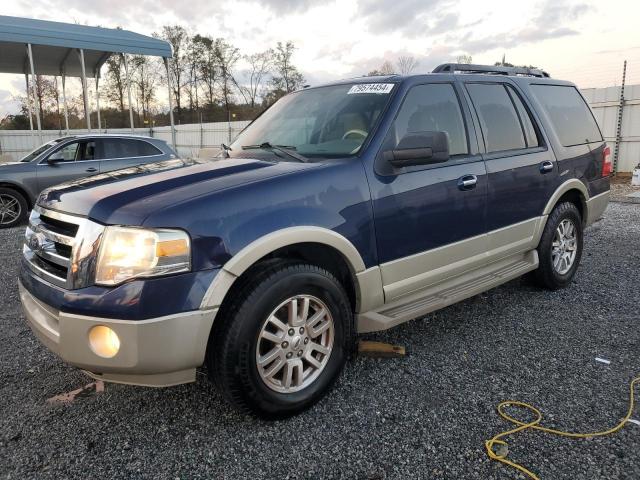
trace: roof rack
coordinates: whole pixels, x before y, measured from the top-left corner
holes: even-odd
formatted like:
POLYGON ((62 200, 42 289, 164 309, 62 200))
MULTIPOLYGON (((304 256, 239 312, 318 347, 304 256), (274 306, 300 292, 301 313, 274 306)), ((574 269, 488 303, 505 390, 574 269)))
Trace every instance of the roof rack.
POLYGON ((520 75, 546 78, 550 77, 549 73, 543 70, 524 67, 516 67, 494 66, 469 64, 449 63, 438 65, 431 73, 453 73, 457 72, 474 73, 481 73, 505 75, 520 75))

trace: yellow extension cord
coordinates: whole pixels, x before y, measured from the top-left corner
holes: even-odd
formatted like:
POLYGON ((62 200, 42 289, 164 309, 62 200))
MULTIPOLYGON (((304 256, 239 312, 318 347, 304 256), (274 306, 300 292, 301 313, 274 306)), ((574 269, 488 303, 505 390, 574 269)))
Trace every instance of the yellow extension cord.
POLYGON ((504 454, 498 454, 493 449, 494 445, 500 445, 507 446, 507 442, 500 439, 527 429, 537 430, 565 437, 576 438, 586 438, 609 435, 614 433, 621 429, 632 416, 634 407, 634 388, 636 383, 640 383, 640 376, 633 379, 630 384, 629 405, 628 411, 624 418, 616 426, 604 431, 589 433, 572 433, 540 426, 542 418, 542 414, 538 409, 531 405, 523 402, 515 401, 505 401, 500 403, 497 408, 499 415, 506 420, 518 426, 517 427, 500 433, 485 442, 487 453, 490 458, 516 469, 535 480, 539 480, 539 477, 523 466, 507 459, 508 452, 504 454), (503 409, 510 406, 517 406, 528 410, 534 413, 537 417, 532 421, 527 423, 519 421, 505 413, 503 409))

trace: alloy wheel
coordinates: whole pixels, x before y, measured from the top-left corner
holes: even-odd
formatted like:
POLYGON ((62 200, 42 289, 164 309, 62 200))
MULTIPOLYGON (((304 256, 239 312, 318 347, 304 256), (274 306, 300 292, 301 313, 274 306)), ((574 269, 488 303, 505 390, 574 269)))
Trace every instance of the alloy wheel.
POLYGON ((561 221, 556 230, 552 244, 552 261, 554 269, 558 274, 563 275, 569 272, 574 263, 577 253, 577 230, 573 222, 567 218, 561 221))
POLYGON ((334 320, 328 307, 317 297, 310 295, 297 295, 289 298, 276 307, 266 319, 260 331, 256 351, 256 364, 260 377, 267 387, 279 393, 291 393, 299 391, 307 387, 316 380, 328 363, 334 345, 334 320))
POLYGON ((22 208, 18 199, 12 195, 6 194, 0 194, 0 224, 4 225, 8 225, 14 222, 18 218, 19 218, 22 212, 22 208))

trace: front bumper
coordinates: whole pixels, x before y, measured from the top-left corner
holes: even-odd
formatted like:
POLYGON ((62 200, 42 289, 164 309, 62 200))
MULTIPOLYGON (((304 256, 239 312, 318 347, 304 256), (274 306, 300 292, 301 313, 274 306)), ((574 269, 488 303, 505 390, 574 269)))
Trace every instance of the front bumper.
POLYGON ((209 335, 217 310, 194 310, 146 320, 120 320, 67 313, 58 310, 42 302, 34 296, 19 282, 20 297, 26 319, 36 336, 51 350, 66 362, 87 371, 92 377, 114 382, 158 387, 174 385, 194 381, 196 368, 203 364, 209 335), (96 325, 104 325, 115 331, 120 340, 120 349, 113 358, 104 358, 95 354, 89 344, 89 330, 96 325))

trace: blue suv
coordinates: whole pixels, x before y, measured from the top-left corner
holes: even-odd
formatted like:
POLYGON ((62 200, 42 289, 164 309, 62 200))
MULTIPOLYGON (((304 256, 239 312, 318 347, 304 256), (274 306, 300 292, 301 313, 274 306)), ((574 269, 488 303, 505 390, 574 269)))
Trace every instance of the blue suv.
POLYGON ((210 377, 233 405, 263 417, 286 417, 307 408, 328 392, 353 350, 357 333, 380 331, 414 319, 530 272, 540 285, 552 290, 568 286, 575 274, 583 251, 583 229, 602 215, 608 203, 611 168, 610 152, 589 108, 575 86, 538 70, 447 64, 426 75, 359 78, 302 90, 285 96, 254 121, 215 161, 172 159, 106 173, 47 189, 38 197, 26 230, 19 291, 27 320, 40 340, 63 360, 102 380, 159 387, 195 381, 196 369, 205 364, 210 377))

